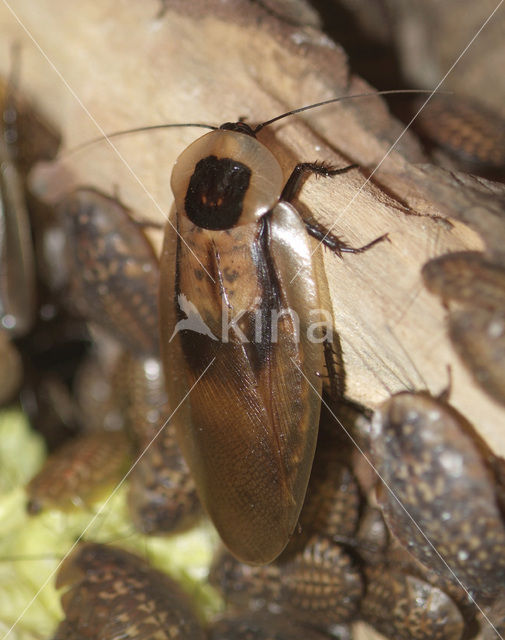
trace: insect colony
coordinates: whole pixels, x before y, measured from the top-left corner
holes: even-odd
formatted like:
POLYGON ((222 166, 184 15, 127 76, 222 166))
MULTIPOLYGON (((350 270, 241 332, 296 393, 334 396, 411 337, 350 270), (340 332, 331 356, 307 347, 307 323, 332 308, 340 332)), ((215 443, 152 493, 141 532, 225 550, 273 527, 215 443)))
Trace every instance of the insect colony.
MULTIPOLYGON (((283 201, 283 174, 271 152, 239 125, 205 135, 182 154, 172 175, 179 235, 167 229, 160 268, 140 228, 116 199, 86 188, 69 195, 58 207, 67 242, 65 265, 69 272, 68 301, 86 317, 114 335, 128 350, 115 369, 111 401, 124 410, 139 453, 160 433, 131 474, 129 502, 134 522, 150 533, 187 527, 198 513, 197 493, 235 558, 223 554, 216 562, 211 577, 240 614, 226 621, 240 631, 211 631, 213 637, 244 637, 265 627, 281 639, 299 633, 323 637, 361 616, 390 637, 463 637, 477 630, 476 609, 469 598, 491 607, 503 580, 503 526, 501 512, 501 460, 493 456, 462 417, 443 401, 424 394, 401 394, 389 400, 368 424, 367 413, 357 420, 338 393, 338 345, 308 340, 309 311, 318 309, 326 288, 304 224, 295 209, 283 201), (353 448, 323 407, 321 442, 306 503, 301 511, 315 450, 323 381, 330 394, 325 402, 333 412, 341 402, 347 410, 340 418, 367 452, 386 484, 377 492, 387 528, 378 509, 364 502, 365 482, 349 466, 353 448), (225 307, 233 315, 245 308, 233 338, 219 340, 225 307), (161 384, 155 291, 160 270, 161 345, 168 395, 161 384), (172 517, 164 519, 161 507, 172 490, 182 497, 172 517), (271 608, 297 620, 296 630, 272 616, 271 608), (168 439, 176 431, 191 472, 168 439), (191 315, 204 323, 205 331, 182 328, 191 315), (292 307, 301 317, 298 336, 292 314, 281 312, 292 307), (272 308, 280 321, 276 343, 273 338, 272 308), (175 464, 175 474, 166 474, 168 458, 175 464), (166 417, 177 409, 167 429, 162 430, 166 417), (483 496, 477 501, 464 500, 469 493, 483 496), (254 617, 247 607, 259 608, 254 617)), ((97 631, 112 615, 100 605, 100 581, 114 581, 115 571, 126 586, 148 578, 151 572, 134 559, 90 546, 75 551, 59 581, 75 583, 63 606, 69 618, 57 632, 63 636, 83 624, 97 631), (94 556, 105 558, 97 570, 94 556)), ((63 495, 71 499, 74 485, 121 471, 125 439, 116 433, 104 435, 103 445, 92 435, 75 452, 89 461, 71 468, 62 484, 60 469, 48 482, 43 475, 31 483, 30 510, 35 513, 63 495), (102 458, 108 437, 113 436, 105 466, 102 458)), ((483 308, 495 324, 500 321, 501 270, 474 256, 459 256, 471 276, 480 268, 489 284, 482 294, 483 308)), ((425 281, 451 304, 461 286, 461 267, 453 275, 448 265, 426 267, 425 281)), ((132 603, 137 597, 132 587, 130 600, 117 594, 117 612, 130 611, 123 621, 126 629, 138 625, 138 637, 153 631, 132 603)), ((198 637, 185 604, 169 605, 180 613, 178 637, 198 637)), ((62 470, 72 454, 72 444, 53 458, 62 470)), ((491 365, 485 369, 500 400, 499 379, 491 365)), ((474 374, 482 384, 481 361, 474 374)), ((162 606, 153 591, 152 607, 162 606)), ((462 301, 471 308, 471 292, 462 301)), ((154 583, 164 579, 152 573, 154 583)))

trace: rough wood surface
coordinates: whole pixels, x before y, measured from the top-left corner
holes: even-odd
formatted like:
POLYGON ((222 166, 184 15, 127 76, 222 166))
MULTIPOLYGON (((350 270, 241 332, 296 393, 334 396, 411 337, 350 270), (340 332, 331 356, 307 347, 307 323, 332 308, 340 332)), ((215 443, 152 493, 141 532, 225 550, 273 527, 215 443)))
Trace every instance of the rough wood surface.
MULTIPOLYGON (((495 220, 498 233, 503 234, 501 211, 505 188, 425 165, 416 141, 406 133, 367 184, 367 178, 403 130, 400 124, 391 119, 379 97, 349 102, 310 112, 304 119, 294 117, 266 130, 261 137, 282 159, 287 174, 297 160, 323 160, 339 166, 355 161, 363 168, 332 180, 308 180, 300 202, 343 237, 357 246, 387 232, 391 240, 362 255, 338 259, 326 250, 324 254, 337 325, 343 343, 349 396, 371 407, 404 387, 427 387, 436 394, 447 384, 447 364, 453 371, 452 403, 479 428, 495 450, 505 454, 505 441, 500 432, 504 412, 474 386, 453 352, 445 334, 445 312, 438 300, 423 288, 419 270, 428 259, 447 251, 484 248, 485 241, 477 228, 485 217, 495 220), (451 218, 452 226, 437 217, 451 218)), ((215 124, 245 116, 251 121, 261 121, 290 108, 337 95, 366 91, 370 87, 349 73, 344 52, 313 27, 295 27, 265 12, 260 5, 241 0, 196 2, 169 1, 164 16, 158 17, 158 2, 81 2, 78 9, 56 0, 17 0, 15 12, 42 50, 38 49, 6 6, 1 7, 2 70, 9 69, 9 42, 22 42, 22 86, 62 130, 67 149, 101 134, 96 123, 106 132, 147 124, 194 121, 215 124)), ((33 184, 48 200, 57 196, 74 184, 93 185, 108 193, 116 193, 145 220, 162 221, 171 208, 170 169, 179 152, 200 133, 195 128, 129 136, 114 141, 115 151, 105 142, 69 157, 50 173, 38 171, 33 184)))
MULTIPOLYGON (((386 0, 397 44, 401 52, 402 65, 406 75, 411 81, 423 83, 427 86, 434 86, 456 61, 459 55, 499 4, 499 0, 486 0, 476 3, 471 0, 448 0, 444 2, 430 0, 420 3, 415 0, 386 0)), ((505 115, 505 82, 497 78, 496 70, 502 68, 505 61, 505 42, 504 33, 505 7, 501 5, 447 78, 444 87, 462 95, 477 98, 489 107, 505 115)))
MULTIPOLYGON (((353 245, 361 245, 386 232, 391 240, 365 254, 339 259, 326 250, 324 256, 336 321, 343 345, 348 396, 372 408, 398 390, 415 387, 438 393, 447 385, 447 366, 451 365, 453 380, 452 403, 474 424, 496 452, 505 455, 504 411, 474 385, 446 338, 445 312, 439 300, 425 290, 419 273, 425 261, 449 251, 486 249, 495 255, 503 248, 505 187, 461 174, 451 173, 427 164, 415 139, 406 134, 383 162, 386 153, 403 130, 378 98, 343 103, 284 121, 264 131, 260 138, 281 156, 286 174, 297 161, 322 160, 340 167, 355 161, 362 168, 332 180, 309 180, 302 191, 301 203, 353 245), (380 162, 379 170, 365 182, 380 162)), ((15 0, 14 15, 3 2, 0 6, 0 70, 8 74, 12 41, 22 43, 21 86, 60 129, 67 149, 101 134, 97 124, 106 132, 165 122, 201 122, 216 124, 246 116, 250 122, 262 121, 291 108, 339 95, 369 91, 367 84, 349 74, 345 53, 313 26, 294 26, 246 0, 170 0, 161 18, 159 1, 83 0, 77 5, 59 0, 15 0)), ((173 202, 170 186, 170 170, 179 153, 199 134, 199 130, 188 129, 136 135, 114 140, 114 150, 105 142, 68 157, 55 168, 40 170, 33 178, 34 189, 51 201, 76 184, 94 186, 109 194, 115 193, 144 220, 163 222, 173 202)), ((151 237, 159 247, 160 231, 151 237)))

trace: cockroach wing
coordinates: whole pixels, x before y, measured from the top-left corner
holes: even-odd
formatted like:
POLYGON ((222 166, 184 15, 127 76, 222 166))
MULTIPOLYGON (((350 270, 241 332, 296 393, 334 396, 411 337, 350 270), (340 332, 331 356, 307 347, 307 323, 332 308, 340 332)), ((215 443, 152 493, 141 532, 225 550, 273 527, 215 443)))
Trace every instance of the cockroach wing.
POLYGON ((239 225, 223 232, 198 229, 182 216, 177 217, 180 237, 167 228, 161 266, 160 300, 162 356, 179 442, 196 482, 199 496, 227 547, 241 560, 254 564, 270 563, 283 550, 296 525, 306 491, 316 443, 319 418, 323 345, 311 331, 319 321, 319 296, 308 236, 296 211, 287 203, 280 203, 258 223, 239 225), (233 318, 237 319, 234 331, 224 332, 233 318))

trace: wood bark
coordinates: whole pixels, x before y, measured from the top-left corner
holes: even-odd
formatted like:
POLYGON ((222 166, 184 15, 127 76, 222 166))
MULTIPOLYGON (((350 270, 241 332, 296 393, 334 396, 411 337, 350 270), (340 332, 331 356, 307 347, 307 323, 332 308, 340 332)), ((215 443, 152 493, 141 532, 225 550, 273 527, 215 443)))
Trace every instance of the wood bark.
MULTIPOLYGON (((372 408, 395 392, 409 388, 426 388, 436 395, 448 384, 447 367, 452 367, 451 403, 472 422, 497 454, 505 455, 504 410, 476 386, 454 352, 446 333, 446 313, 440 301, 425 289, 419 272, 427 260, 450 251, 483 250, 496 256, 503 246, 505 186, 428 165, 418 142, 390 114, 379 97, 343 102, 287 119, 265 129, 259 138, 279 156, 287 176, 296 162, 320 160, 338 167, 357 162, 359 169, 333 179, 308 179, 300 196, 300 204, 352 245, 359 246, 386 232, 390 239, 362 255, 347 255, 342 259, 323 249, 336 326, 343 346, 348 397, 372 408)), ((170 0, 162 6, 156 1, 81 0, 77 5, 59 0, 18 0, 9 7, 0 4, 0 72, 7 74, 10 67, 10 44, 15 41, 22 45, 21 88, 61 131, 66 150, 107 132, 160 123, 201 122, 216 125, 245 116, 248 122, 261 122, 292 108, 341 95, 369 92, 372 88, 350 72, 345 52, 312 24, 300 26, 265 9, 262 4, 243 0, 170 0)), ((173 205, 169 174, 178 154, 202 132, 191 128, 131 135, 95 145, 61 159, 56 165, 40 167, 31 178, 35 192, 52 203, 75 185, 92 186, 119 197, 143 221, 163 223, 173 205)), ((150 234, 156 247, 160 247, 161 230, 150 234)))

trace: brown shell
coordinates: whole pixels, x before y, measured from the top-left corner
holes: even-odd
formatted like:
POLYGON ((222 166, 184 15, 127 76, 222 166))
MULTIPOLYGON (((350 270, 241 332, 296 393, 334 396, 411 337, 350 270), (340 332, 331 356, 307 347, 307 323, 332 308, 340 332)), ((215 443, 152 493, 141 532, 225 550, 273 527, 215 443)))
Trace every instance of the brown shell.
POLYGON ((123 363, 126 380, 126 390, 129 401, 127 413, 127 421, 137 443, 137 456, 141 456, 130 475, 128 502, 132 519, 136 527, 143 532, 151 535, 181 531, 192 525, 201 514, 201 509, 193 479, 185 462, 176 439, 175 428, 168 420, 172 412, 167 400, 163 374, 160 361, 154 358, 144 359, 129 358, 123 363))
POLYGON ((0 330, 8 330, 13 336, 22 336, 30 330, 35 320, 35 260, 29 219, 22 177, 12 157, 11 151, 4 139, 4 132, 0 130, 0 326, 0 330))
POLYGON ((348 553, 340 546, 323 537, 313 537, 303 552, 281 567, 281 589, 279 604, 286 614, 304 623, 323 629, 329 628, 333 625, 348 622, 356 617, 363 591, 363 583, 361 574, 348 553))
POLYGON ((224 554, 215 565, 211 574, 211 582, 219 588, 228 602, 238 607, 255 606, 274 606, 280 609, 284 615, 301 623, 323 630, 333 625, 344 623, 352 619, 356 616, 363 591, 363 584, 360 572, 349 555, 342 547, 323 537, 314 537, 303 551, 284 559, 284 553, 275 564, 266 566, 252 567, 237 561, 228 554, 224 554))
POLYGON ((159 276, 158 260, 150 243, 127 209, 116 200, 91 189, 82 188, 75 191, 60 203, 59 211, 66 236, 66 253, 71 279, 69 292, 72 303, 86 319, 94 321, 124 345, 138 355, 155 355, 159 354, 157 295, 159 276))
POLYGON ((33 107, 13 89, 17 78, 1 79, 0 81, 0 111, 3 115, 0 130, 0 325, 2 330, 8 330, 12 335, 21 336, 27 333, 35 321, 36 305, 35 260, 29 214, 27 204, 26 175, 37 160, 54 158, 61 140, 48 123, 41 119, 33 107))
POLYGON ((501 404, 505 404, 505 377, 503 373, 505 369, 505 269, 500 265, 487 261, 482 254, 474 252, 461 252, 442 256, 426 264, 422 271, 425 283, 429 290, 440 296, 449 309, 448 325, 450 337, 454 348, 481 388, 501 404))
POLYGON ((486 259, 483 253, 476 252, 456 252, 441 256, 426 263, 421 271, 425 284, 431 292, 439 295, 446 305, 456 301, 464 305, 483 306, 489 309, 500 308, 505 304, 505 268, 486 259))
POLYGON ((49 457, 43 468, 28 484, 27 491, 29 497, 28 512, 35 514, 48 507, 64 509, 78 502, 86 502, 99 489, 115 481, 120 480, 129 456, 129 442, 123 433, 109 432, 98 432, 82 436, 70 441, 49 457))
MULTIPOLYGON (((209 631, 209 640, 329 640, 328 635, 289 619, 285 614, 276 615, 265 612, 256 612, 237 615, 227 615, 215 621, 209 631)), ((343 640, 342 634, 337 637, 343 640)))
POLYGON ((319 308, 319 294, 309 241, 303 224, 294 209, 285 203, 279 203, 264 223, 240 225, 225 231, 209 231, 195 227, 180 215, 179 227, 184 243, 167 227, 162 259, 160 301, 163 364, 172 406, 180 406, 174 418, 181 447, 195 480, 200 499, 225 543, 241 559, 254 564, 270 562, 282 552, 296 526, 308 483, 316 444, 320 407, 321 378, 318 374, 324 366, 322 345, 310 342, 306 331, 315 318, 311 312, 319 308), (277 309, 295 309, 301 322, 297 337, 292 316, 280 315, 277 341, 262 337, 256 341, 251 322, 258 312, 265 323, 277 309), (188 315, 176 303, 195 306, 208 331, 176 330, 178 322, 187 322, 188 315), (243 343, 233 330, 227 342, 222 336, 224 308, 231 318, 244 311, 239 327, 250 341, 243 343))
POLYGON ((451 312, 449 318, 449 334, 455 350, 471 372, 477 384, 493 398, 502 404, 505 404, 505 303, 502 308, 490 310, 485 308, 472 307, 451 312))
POLYGON ((253 566, 240 562, 228 552, 223 552, 215 558, 210 572, 209 580, 212 585, 220 591, 227 603, 238 608, 252 608, 256 609, 267 606, 271 603, 277 603, 279 599, 281 586, 280 568, 277 563, 261 566, 253 566))
POLYGON ((57 588, 68 584, 72 588, 63 595, 62 604, 66 617, 55 633, 54 640, 86 640, 128 638, 132 640, 204 640, 204 633, 185 595, 174 581, 164 574, 152 568, 142 559, 121 549, 98 544, 86 543, 80 545, 65 561, 57 577, 57 588))
POLYGON ((294 533, 286 551, 300 548, 307 544, 309 538, 315 534, 332 538, 350 539, 356 534, 360 513, 362 498, 357 481, 349 467, 339 461, 334 447, 328 447, 327 438, 319 441, 305 501, 300 516, 298 530, 294 533))
POLYGON ((417 132, 453 155, 458 159, 475 170, 498 169, 505 171, 505 122, 498 113, 486 108, 481 104, 462 95, 436 95, 431 97, 430 101, 416 119, 416 128, 417 132))
POLYGON ((379 497, 386 521, 400 542, 414 557, 447 580, 459 582, 478 598, 493 598, 500 589, 505 579, 505 528, 496 493, 496 477, 491 465, 492 456, 467 422, 449 405, 426 394, 400 393, 385 403, 375 415, 372 424, 372 440, 373 460, 382 481, 379 497))
POLYGON ((366 568, 367 588, 366 593, 361 603, 361 617, 388 638, 399 640, 460 640, 465 629, 462 617, 456 605, 445 593, 419 578, 398 571, 384 563, 366 568))

